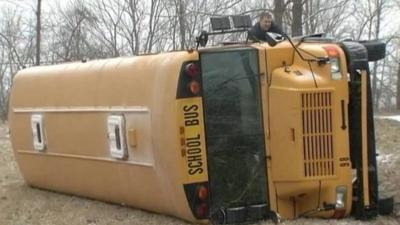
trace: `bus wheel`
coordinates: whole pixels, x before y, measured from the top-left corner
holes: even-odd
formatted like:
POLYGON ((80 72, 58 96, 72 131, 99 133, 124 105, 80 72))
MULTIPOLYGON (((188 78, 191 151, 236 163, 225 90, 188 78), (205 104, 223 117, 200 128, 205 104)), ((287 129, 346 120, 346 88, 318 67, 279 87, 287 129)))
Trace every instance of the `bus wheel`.
POLYGON ((218 210, 211 214, 210 219, 212 225, 218 225, 225 224, 226 222, 226 213, 224 208, 222 207, 218 209, 218 210))

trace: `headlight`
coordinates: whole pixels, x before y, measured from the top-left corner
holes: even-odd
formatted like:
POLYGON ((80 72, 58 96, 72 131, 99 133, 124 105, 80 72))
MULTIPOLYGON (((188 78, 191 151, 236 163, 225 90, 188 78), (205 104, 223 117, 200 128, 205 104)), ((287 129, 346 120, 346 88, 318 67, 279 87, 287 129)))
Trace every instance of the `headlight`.
POLYGON ((339 58, 333 57, 331 57, 329 63, 330 61, 331 71, 331 76, 333 80, 339 80, 343 77, 342 76, 340 69, 340 62, 339 58))
POLYGON ((346 204, 347 186, 338 186, 336 189, 336 200, 335 209, 344 209, 346 205, 346 204))
POLYGON ((338 80, 342 79, 342 75, 340 71, 340 57, 341 55, 337 46, 333 45, 327 45, 323 47, 323 48, 327 54, 327 55, 329 58, 329 63, 331 67, 331 78, 334 80, 338 80))

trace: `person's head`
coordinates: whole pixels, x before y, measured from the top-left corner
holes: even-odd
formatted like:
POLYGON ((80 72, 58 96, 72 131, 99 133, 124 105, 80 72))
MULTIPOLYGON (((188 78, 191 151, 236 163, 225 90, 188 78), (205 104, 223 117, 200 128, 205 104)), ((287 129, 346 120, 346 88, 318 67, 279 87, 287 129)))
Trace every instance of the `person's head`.
POLYGON ((268 12, 262 12, 259 16, 259 20, 260 28, 264 31, 268 31, 270 28, 272 24, 273 19, 271 14, 268 12))

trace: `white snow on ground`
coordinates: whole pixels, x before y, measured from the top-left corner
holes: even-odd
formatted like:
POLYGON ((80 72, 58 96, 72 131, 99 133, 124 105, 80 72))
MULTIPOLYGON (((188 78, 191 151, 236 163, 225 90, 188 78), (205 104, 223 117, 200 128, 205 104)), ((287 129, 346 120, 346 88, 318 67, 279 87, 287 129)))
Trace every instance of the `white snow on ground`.
POLYGON ((388 163, 392 161, 393 161, 393 154, 384 154, 380 153, 377 157, 377 160, 382 163, 388 163))
POLYGON ((393 115, 391 116, 375 116, 375 119, 388 119, 395 120, 400 122, 400 115, 393 115))

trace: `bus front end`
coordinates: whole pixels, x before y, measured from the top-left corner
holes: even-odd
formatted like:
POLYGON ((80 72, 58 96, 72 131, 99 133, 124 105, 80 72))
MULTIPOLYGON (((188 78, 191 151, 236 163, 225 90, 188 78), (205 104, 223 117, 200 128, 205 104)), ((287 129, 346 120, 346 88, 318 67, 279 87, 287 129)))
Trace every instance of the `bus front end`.
MULTIPOLYGON (((269 218, 276 220, 306 217, 333 218, 341 218, 349 215, 354 207, 360 205, 362 212, 371 209, 375 212, 377 197, 376 170, 368 174, 372 167, 375 149, 369 148, 374 144, 360 137, 372 132, 364 119, 372 113, 356 114, 366 109, 366 103, 356 109, 348 104, 355 104, 349 99, 366 99, 365 95, 351 88, 352 71, 351 66, 356 59, 349 58, 349 54, 360 55, 358 50, 329 41, 313 41, 301 43, 296 47, 287 42, 282 42, 274 47, 270 47, 265 43, 222 47, 198 50, 198 60, 184 63, 181 70, 177 92, 181 145, 181 154, 184 159, 184 188, 189 205, 195 218, 202 220, 210 219, 217 224, 229 224, 246 222, 269 218), (355 140, 353 133, 362 132, 356 129, 361 129, 363 133, 355 140), (365 146, 360 148, 354 147, 356 142, 365 146)), ((366 89, 366 84, 357 87, 366 89)))

